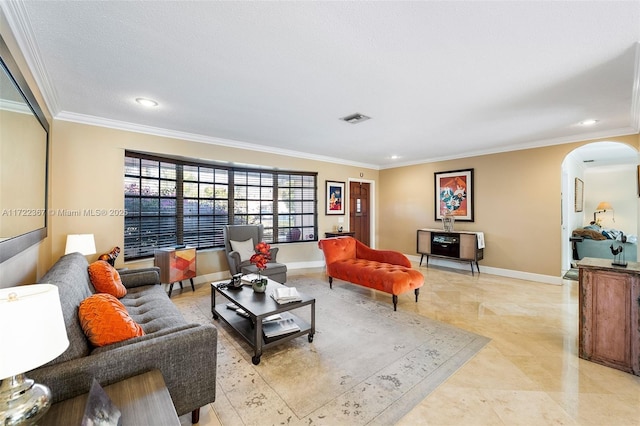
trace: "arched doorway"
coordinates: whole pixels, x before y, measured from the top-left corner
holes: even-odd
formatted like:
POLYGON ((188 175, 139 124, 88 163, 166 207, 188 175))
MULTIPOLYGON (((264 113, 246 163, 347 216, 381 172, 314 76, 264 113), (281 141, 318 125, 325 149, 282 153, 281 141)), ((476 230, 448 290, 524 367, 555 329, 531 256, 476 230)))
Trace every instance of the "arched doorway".
POLYGON ((569 240, 573 230, 584 226, 592 222, 599 202, 608 201, 614 209, 597 215, 605 227, 619 229, 627 234, 638 235, 638 183, 637 168, 639 157, 637 149, 625 143, 612 140, 586 144, 570 152, 565 158, 562 164, 562 225, 561 229, 562 247, 562 275, 570 268, 573 261, 572 247, 569 240), (576 189, 582 192, 576 195, 576 189))

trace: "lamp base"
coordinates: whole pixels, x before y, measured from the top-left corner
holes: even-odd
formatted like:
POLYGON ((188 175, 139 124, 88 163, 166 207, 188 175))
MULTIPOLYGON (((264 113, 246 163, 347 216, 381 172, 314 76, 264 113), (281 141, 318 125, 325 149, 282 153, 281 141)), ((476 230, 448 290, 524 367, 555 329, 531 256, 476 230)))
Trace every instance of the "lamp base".
POLYGON ((19 374, 0 381, 0 425, 29 425, 34 424, 47 412, 51 405, 52 398, 49 388, 44 385, 34 383, 34 381, 26 378, 25 374, 19 374))

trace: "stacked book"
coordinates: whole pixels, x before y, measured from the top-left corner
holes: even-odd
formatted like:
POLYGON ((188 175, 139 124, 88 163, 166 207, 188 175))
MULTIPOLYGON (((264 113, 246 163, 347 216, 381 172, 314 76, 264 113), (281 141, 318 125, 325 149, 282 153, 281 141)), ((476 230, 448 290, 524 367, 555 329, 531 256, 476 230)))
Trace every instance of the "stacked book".
POLYGON ((296 323, 292 315, 286 312, 279 315, 277 315, 281 318, 269 321, 263 321, 262 328, 265 338, 270 339, 293 333, 299 331, 300 327, 296 323))
POLYGON ((300 295, 295 287, 279 287, 274 289, 270 296, 278 303, 281 304, 301 301, 302 299, 300 295))
POLYGON ((243 283, 247 285, 251 285, 253 281, 258 279, 260 278, 258 274, 252 273, 254 274, 247 274, 242 276, 241 279, 243 283))

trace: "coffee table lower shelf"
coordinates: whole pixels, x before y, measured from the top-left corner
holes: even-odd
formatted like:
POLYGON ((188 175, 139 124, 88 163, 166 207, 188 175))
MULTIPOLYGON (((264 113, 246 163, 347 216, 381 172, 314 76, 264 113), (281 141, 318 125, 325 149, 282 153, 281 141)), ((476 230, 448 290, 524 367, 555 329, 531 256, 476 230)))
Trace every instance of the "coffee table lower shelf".
MULTIPOLYGON (((241 292, 252 292, 251 287, 245 287, 240 290, 217 289, 216 283, 212 283, 212 313, 215 320, 221 319, 239 334, 250 345, 254 352, 252 359, 254 365, 259 365, 263 350, 307 334, 309 343, 313 342, 315 331, 315 299, 304 297, 302 302, 297 302, 286 304, 278 304, 266 294, 258 295, 249 302, 245 301, 246 297, 240 297, 241 292), (300 330, 271 338, 266 338, 262 332, 262 322, 266 317, 283 312, 287 312, 298 326, 300 330), (310 323, 291 312, 309 305, 311 312, 311 323, 310 323), (249 313, 249 317, 245 317, 238 314, 233 310, 227 308, 227 301, 233 302, 249 313), (223 296, 224 303, 216 303, 215 298, 216 292, 223 296)), ((281 284, 270 281, 268 287, 272 288, 281 284)))
MULTIPOLYGON (((243 317, 237 314, 232 310, 226 308, 226 304, 222 303, 215 306, 214 315, 214 319, 220 318, 241 335, 254 350, 256 349, 256 333, 255 326, 251 318, 243 317)), ((299 326, 300 330, 295 332, 271 338, 267 338, 263 335, 261 336, 262 342, 261 349, 267 349, 275 345, 304 335, 308 335, 308 341, 313 342, 313 335, 311 325, 294 314, 292 314, 295 323, 299 326)), ((252 361, 255 365, 259 364, 261 354, 255 353, 252 361)))

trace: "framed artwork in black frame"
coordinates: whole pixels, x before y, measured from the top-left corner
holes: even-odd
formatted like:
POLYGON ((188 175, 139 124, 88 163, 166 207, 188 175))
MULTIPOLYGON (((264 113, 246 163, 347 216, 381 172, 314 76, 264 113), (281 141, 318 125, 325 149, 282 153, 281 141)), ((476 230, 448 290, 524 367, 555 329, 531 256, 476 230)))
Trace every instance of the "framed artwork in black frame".
POLYGON ((326 183, 326 195, 325 193, 326 213, 328 215, 344 215, 345 213, 344 199, 345 189, 345 182, 327 180, 326 183))
POLYGON ((464 169, 458 170, 434 173, 435 199, 434 207, 436 220, 441 220, 445 214, 452 215, 456 221, 464 221, 473 222, 474 218, 473 173, 474 169, 464 169))

